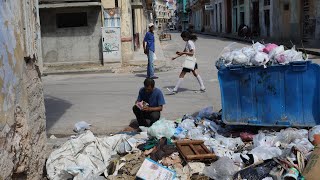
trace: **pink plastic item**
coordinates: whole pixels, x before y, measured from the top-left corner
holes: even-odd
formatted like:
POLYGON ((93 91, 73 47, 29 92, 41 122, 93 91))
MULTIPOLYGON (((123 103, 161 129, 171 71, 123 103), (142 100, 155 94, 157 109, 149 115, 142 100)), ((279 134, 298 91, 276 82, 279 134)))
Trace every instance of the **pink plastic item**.
POLYGON ((264 52, 268 54, 275 48, 279 46, 275 44, 270 43, 272 44, 265 45, 267 46, 263 49, 263 53, 264 52))
POLYGON ((143 101, 139 102, 137 102, 136 105, 140 110, 142 110, 144 106, 143 101))

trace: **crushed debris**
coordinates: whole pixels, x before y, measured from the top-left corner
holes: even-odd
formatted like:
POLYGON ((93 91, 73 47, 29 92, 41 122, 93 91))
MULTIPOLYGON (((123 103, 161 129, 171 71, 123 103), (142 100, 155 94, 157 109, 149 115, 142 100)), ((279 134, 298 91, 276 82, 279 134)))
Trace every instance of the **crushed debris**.
POLYGON ((270 128, 243 128, 228 126, 222 123, 220 112, 213 112, 212 107, 204 108, 196 117, 185 115, 178 121, 160 120, 148 128, 142 127, 143 131, 127 128, 116 135, 96 138, 91 131, 87 130, 70 139, 58 149, 54 150, 49 157, 46 165, 49 180, 69 178, 77 180, 84 179, 96 179, 104 177, 111 180, 134 179, 138 178, 147 179, 172 179, 176 180, 193 179, 206 180, 211 178, 216 179, 276 179, 291 178, 314 177, 317 173, 319 148, 313 147, 320 142, 319 130, 317 126, 309 131, 305 129, 288 128, 277 130, 270 128))

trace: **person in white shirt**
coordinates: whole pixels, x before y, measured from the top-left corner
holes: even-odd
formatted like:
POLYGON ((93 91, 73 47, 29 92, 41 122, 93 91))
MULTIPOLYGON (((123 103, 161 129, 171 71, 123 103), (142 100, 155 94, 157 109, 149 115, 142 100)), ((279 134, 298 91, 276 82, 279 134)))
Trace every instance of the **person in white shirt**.
MULTIPOLYGON (((176 53, 178 56, 171 59, 173 60, 177 59, 176 58, 184 55, 189 56, 195 56, 195 50, 196 50, 194 41, 195 42, 197 40, 197 36, 187 31, 185 31, 181 33, 181 37, 186 43, 186 45, 184 51, 182 52, 177 51, 176 53)), ((199 83, 201 92, 205 92, 206 89, 204 85, 203 81, 201 77, 196 70, 198 69, 198 65, 196 62, 193 70, 185 68, 183 68, 180 74, 179 79, 174 89, 168 89, 170 92, 174 94, 177 93, 180 86, 183 81, 184 77, 186 74, 187 73, 192 72, 193 74, 197 79, 199 83)))

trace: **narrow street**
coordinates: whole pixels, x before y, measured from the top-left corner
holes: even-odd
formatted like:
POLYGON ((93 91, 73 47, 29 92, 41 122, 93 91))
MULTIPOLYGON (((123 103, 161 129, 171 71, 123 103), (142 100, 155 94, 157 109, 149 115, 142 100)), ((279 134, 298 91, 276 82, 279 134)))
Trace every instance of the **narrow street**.
MULTIPOLYGON (((135 118, 132 112, 132 107, 137 97, 138 90, 143 86, 144 77, 144 73, 139 74, 104 74, 64 75, 48 76, 43 78, 44 84, 47 121, 47 134, 64 135, 73 134, 72 130, 75 123, 79 121, 85 121, 92 124, 93 133, 104 134, 118 131, 129 125, 131 121, 135 118)), ((199 71, 203 78, 207 89, 206 93, 198 93, 199 88, 197 80, 190 74, 187 75, 178 94, 174 95, 165 95, 166 103, 162 116, 170 120, 174 120, 181 117, 187 113, 192 114, 207 106, 214 106, 214 110, 221 110, 220 99, 219 84, 217 78, 217 71, 214 65, 216 59, 223 48, 232 42, 225 39, 220 39, 209 36, 200 36, 196 43, 197 51, 196 50, 199 67, 199 71)), ((181 69, 182 57, 173 62, 169 58, 174 56, 176 51, 183 50, 185 44, 181 39, 179 33, 172 33, 172 41, 163 41, 162 46, 169 65, 176 67, 173 71, 158 73, 159 78, 156 82, 156 86, 162 90, 164 94, 168 94, 167 87, 174 87, 181 69)))

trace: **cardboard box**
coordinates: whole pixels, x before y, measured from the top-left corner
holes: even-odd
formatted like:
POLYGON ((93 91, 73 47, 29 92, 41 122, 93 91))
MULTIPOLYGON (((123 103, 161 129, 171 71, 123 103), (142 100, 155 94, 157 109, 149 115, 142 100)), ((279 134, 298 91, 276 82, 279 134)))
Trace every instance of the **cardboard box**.
POLYGON ((320 166, 320 146, 318 145, 314 150, 310 156, 309 160, 307 164, 307 165, 302 173, 306 180, 318 180, 320 177, 320 170, 319 172, 320 166))
POLYGON ((142 164, 136 176, 144 180, 172 180, 174 179, 176 175, 175 171, 172 170, 148 158, 146 158, 142 164))

